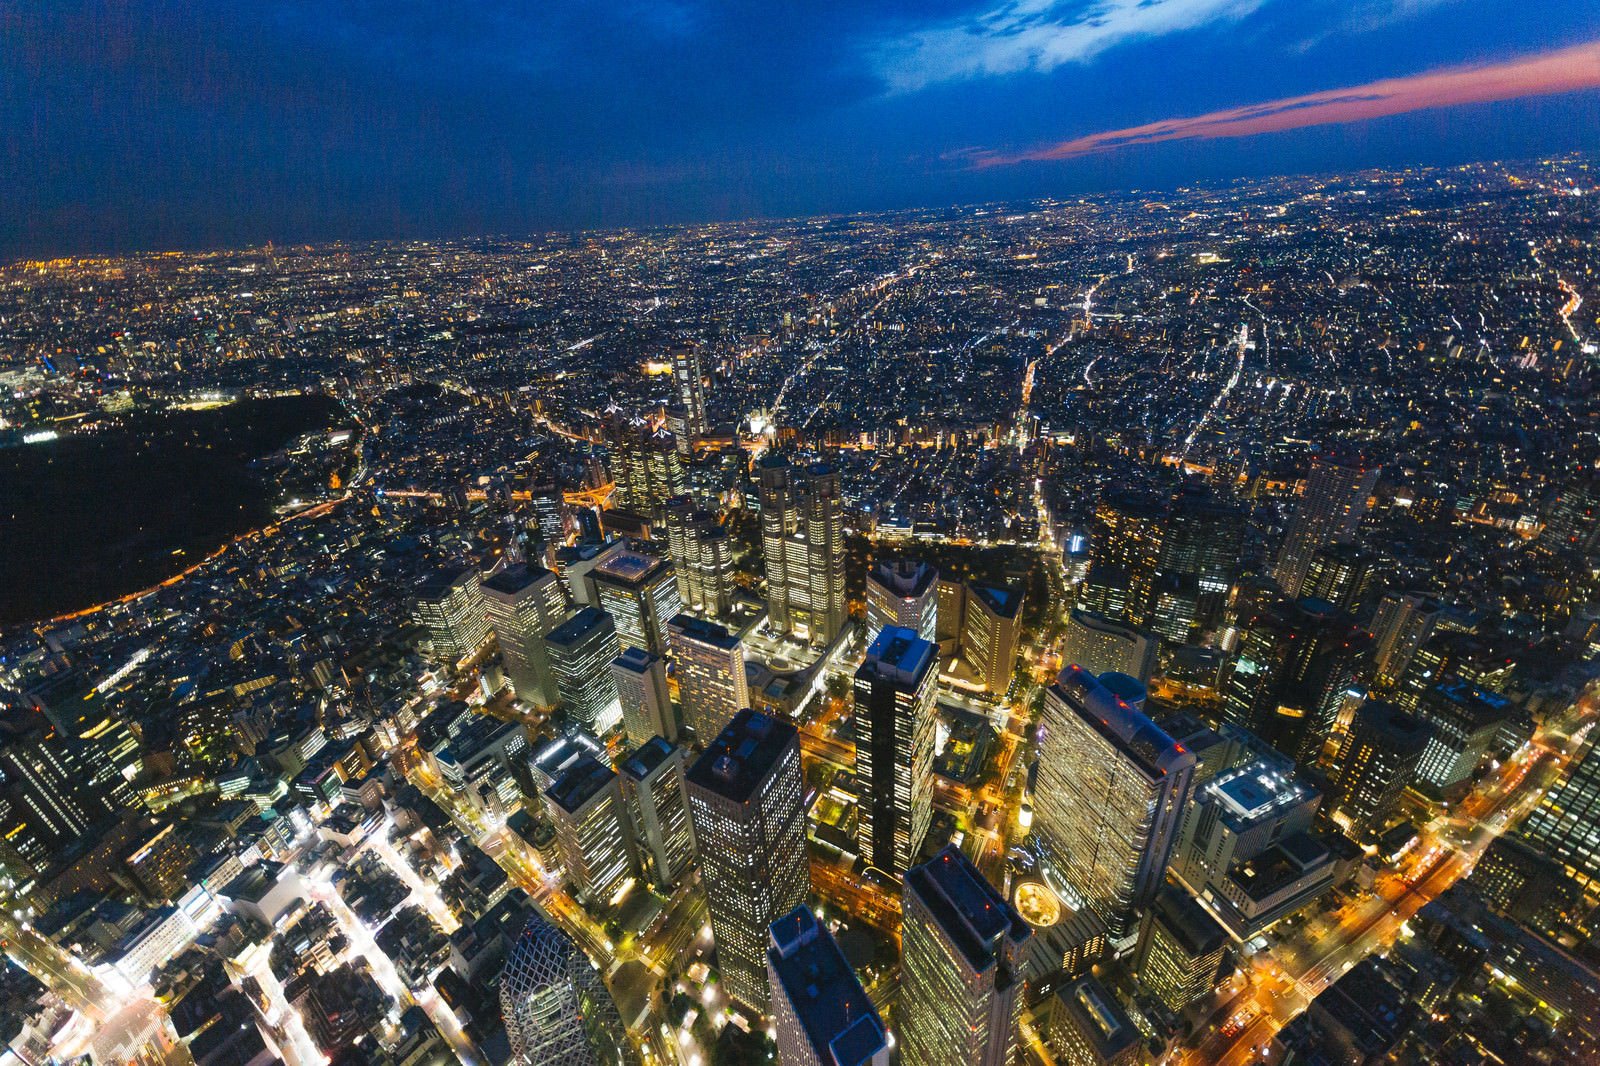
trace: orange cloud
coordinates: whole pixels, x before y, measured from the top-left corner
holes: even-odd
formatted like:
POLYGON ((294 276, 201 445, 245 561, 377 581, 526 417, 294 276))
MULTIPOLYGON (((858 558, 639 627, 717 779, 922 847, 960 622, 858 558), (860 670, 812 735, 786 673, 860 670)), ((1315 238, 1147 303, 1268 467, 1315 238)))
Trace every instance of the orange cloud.
POLYGON ((1347 123, 1430 108, 1548 95, 1600 87, 1600 40, 1497 64, 1458 67, 1220 111, 1194 117, 1169 119, 1140 126, 1104 132, 1014 153, 981 150, 964 153, 974 166, 982 168, 1028 161, 1065 159, 1131 146, 1175 140, 1231 138, 1327 124, 1347 123))

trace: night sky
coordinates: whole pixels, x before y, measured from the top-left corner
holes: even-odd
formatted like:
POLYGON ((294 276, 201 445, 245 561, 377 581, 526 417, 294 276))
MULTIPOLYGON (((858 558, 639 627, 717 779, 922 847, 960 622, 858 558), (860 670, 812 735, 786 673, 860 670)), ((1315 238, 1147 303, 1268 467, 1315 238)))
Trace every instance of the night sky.
POLYGON ((1246 176, 1506 158, 1600 148, 1600 2, 1593 0, 1017 0, 649 2, 326 0, 0 0, 0 257, 390 237, 438 237, 872 210, 1171 186, 1246 176))

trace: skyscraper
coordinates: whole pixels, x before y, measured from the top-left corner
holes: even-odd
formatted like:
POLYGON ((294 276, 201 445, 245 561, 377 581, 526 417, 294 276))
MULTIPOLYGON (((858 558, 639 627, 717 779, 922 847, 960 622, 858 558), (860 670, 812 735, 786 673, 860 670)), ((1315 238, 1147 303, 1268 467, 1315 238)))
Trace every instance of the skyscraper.
POLYGON ((1375 680, 1381 685, 1392 686, 1398 684, 1415 654, 1431 635, 1439 615, 1439 604, 1422 593, 1391 591, 1381 599, 1372 623, 1372 631, 1376 639, 1373 667, 1375 680))
POLYGON ((569 938, 540 913, 532 916, 509 953, 498 984, 503 1017, 516 1066, 622 1066, 629 1061, 627 1041, 619 1013, 597 970, 569 938))
POLYGON ((599 607, 613 616, 621 646, 640 647, 659 654, 666 651, 665 623, 682 610, 672 563, 668 560, 625 549, 611 555, 589 572, 588 579, 596 591, 599 607))
POLYGON ((1057 989, 1050 1004, 1049 1043, 1060 1066, 1136 1066, 1141 1060, 1141 1037, 1135 1025, 1113 995, 1095 977, 1084 975, 1057 989))
POLYGON ((482 598, 480 576, 474 568, 456 567, 438 570, 428 575, 416 589, 415 619, 427 629, 434 655, 442 660, 452 663, 470 653, 488 637, 489 629, 482 598))
POLYGON ((869 864, 897 878, 915 861, 930 824, 932 805, 932 764, 935 726, 934 706, 938 667, 937 646, 908 629, 888 625, 871 644, 853 679, 856 722, 856 774, 862 793, 859 828, 860 849, 869 864))
POLYGON ((1064 670, 1046 694, 1035 800, 1038 832, 1052 864, 1071 892, 1106 923, 1113 946, 1120 950, 1132 945, 1138 910, 1147 905, 1160 885, 1189 793, 1196 760, 1142 713, 1114 695, 1092 675, 1074 665, 1064 670))
POLYGON ((1014 670, 1024 594, 1021 590, 1005 587, 970 585, 968 591, 960 651, 977 679, 993 697, 1000 698, 1008 693, 1014 670))
POLYGON ((619 652, 616 630, 610 614, 587 606, 546 635, 543 640, 560 701, 570 719, 598 737, 615 727, 621 719, 622 712, 611 664, 619 652))
POLYGON ((906 871, 903 888, 901 1005, 904 1011, 900 1034, 904 1066, 1010 1066, 1017 1052, 1023 956, 1032 930, 958 848, 947 846, 929 861, 906 871))
POLYGON ((805 902, 810 882, 805 843, 799 739, 796 727, 745 708, 714 739, 687 772, 687 790, 723 987, 736 1003, 757 1015, 766 1014, 769 1003, 765 954, 772 922, 805 902))
POLYGON ((1354 839, 1381 830, 1405 790, 1413 783, 1422 754, 1426 748, 1431 730, 1426 724, 1387 701, 1369 700, 1359 708, 1341 744, 1331 777, 1332 789, 1331 818, 1354 839))
POLYGON ((497 637, 506 674, 518 698, 539 707, 553 706, 559 697, 542 638, 560 625, 567 613, 567 604, 560 580, 554 572, 536 564, 519 563, 504 569, 483 581, 481 589, 489 623, 497 637))
POLYGON ((576 893, 593 905, 604 906, 626 887, 633 874, 635 854, 618 774, 594 757, 586 754, 562 771, 544 792, 545 806, 554 826, 565 872, 576 893))
POLYGON ((910 560, 877 560, 869 569, 866 582, 867 640, 870 644, 886 626, 897 626, 910 629, 923 640, 937 642, 938 570, 927 563, 910 560))
POLYGON ((674 384, 679 406, 683 407, 689 432, 695 441, 704 436, 708 429, 703 374, 700 349, 694 345, 677 345, 670 351, 674 384))
POLYGON ((80 746, 52 729, 40 727, 38 716, 26 712, 0 708, 0 794, 9 808, 0 824, 0 837, 28 863, 36 866, 50 859, 57 849, 88 834, 91 829, 116 815, 116 806, 108 792, 87 787, 93 776, 80 746))
POLYGON ((669 550, 676 576, 680 600, 685 610, 695 610, 714 617, 725 614, 732 605, 734 587, 731 544, 727 532, 718 522, 716 512, 696 508, 691 497, 684 495, 669 500, 666 505, 666 520, 669 550))
POLYGON ((1298 598, 1316 550, 1330 544, 1351 541, 1366 510, 1381 469, 1358 458, 1319 454, 1313 461, 1304 492, 1289 523, 1274 571, 1274 578, 1289 597, 1298 598))
POLYGON ((1522 827, 1522 838, 1567 868, 1570 876, 1591 891, 1600 888, 1600 732, 1595 732, 1569 765, 1566 777, 1546 794, 1536 809, 1529 814, 1522 827))
POLYGON ((668 622, 672 656, 677 666, 680 696, 686 724, 702 742, 717 735, 740 710, 750 705, 742 640, 722 626, 692 615, 678 614, 668 622))
POLYGON ((1206 486, 1190 483, 1182 487, 1171 502, 1157 552, 1157 571, 1160 578, 1178 577, 1193 580, 1197 598, 1195 622, 1202 625, 1213 624, 1228 592, 1238 577, 1245 518, 1243 510, 1235 503, 1220 498, 1206 486))
POLYGON ((628 414, 614 406, 608 409, 604 429, 614 484, 613 505, 653 518, 658 518, 665 501, 684 492, 686 483, 676 438, 668 431, 655 428, 636 414, 628 414))
POLYGON ((1123 673, 1147 684, 1155 667, 1159 645, 1154 635, 1121 622, 1087 611, 1072 609, 1064 629, 1062 655, 1064 662, 1077 664, 1096 675, 1108 672, 1123 673))
POLYGON ((1164 886, 1153 902, 1144 922, 1134 967, 1138 980, 1175 1013, 1180 1013, 1190 1004, 1210 993, 1214 987, 1222 957, 1229 940, 1226 931, 1183 889, 1171 884, 1164 886))
POLYGON ((764 457, 758 465, 763 543, 767 581, 770 626, 777 632, 798 635, 817 645, 831 642, 845 622, 843 522, 838 473, 825 463, 796 468, 775 451, 764 457))
POLYGON ((658 735, 675 744, 680 734, 678 715, 671 702, 667 676, 667 661, 665 657, 636 647, 625 648, 612 662, 611 669, 621 705, 623 725, 630 744, 643 744, 658 735))
POLYGON ((770 925, 770 944, 766 956, 779 1066, 889 1066, 889 1048, 886 1031, 876 1008, 866 994, 832 936, 805 907, 797 907, 770 925))
POLYGON ((693 859, 694 845, 685 788, 685 752, 658 736, 636 747, 619 765, 623 792, 633 827, 633 835, 644 866, 659 890, 669 891, 678 881, 693 859))

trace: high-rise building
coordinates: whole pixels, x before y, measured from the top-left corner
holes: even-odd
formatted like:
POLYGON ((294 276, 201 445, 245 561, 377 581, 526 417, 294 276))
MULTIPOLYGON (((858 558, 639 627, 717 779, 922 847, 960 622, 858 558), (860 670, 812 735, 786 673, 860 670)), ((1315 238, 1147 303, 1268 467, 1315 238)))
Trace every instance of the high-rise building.
POLYGON ((1568 484, 1548 500, 1544 508, 1544 524, 1535 542, 1536 549, 1552 555, 1572 552, 1583 558, 1593 557, 1600 542, 1600 489, 1592 479, 1581 479, 1568 484))
POLYGON ((1361 613, 1380 583, 1379 556, 1352 543, 1337 542, 1320 547, 1312 553, 1306 576, 1300 591, 1301 597, 1325 601, 1342 611, 1361 613))
POLYGON ((769 624, 777 633, 793 633, 815 644, 830 643, 845 623, 843 521, 838 472, 824 463, 795 468, 781 455, 773 451, 758 463, 763 544, 767 582, 769 624))
POLYGON ((434 571, 420 583, 416 591, 415 618, 427 630, 434 656, 452 664, 476 649, 489 635, 489 624, 485 613, 479 573, 471 567, 457 567, 434 571))
POLYGON ((1156 665, 1158 643, 1153 634, 1104 616, 1074 608, 1070 613, 1063 633, 1062 662, 1077 664, 1096 676, 1109 672, 1118 672, 1132 677, 1144 684, 1148 683, 1156 665))
POLYGON ((1172 859, 1172 871, 1198 897, 1204 898, 1208 885, 1219 884, 1235 863, 1255 857, 1283 838, 1309 829, 1321 801, 1320 793, 1292 777, 1293 765, 1283 758, 1265 758, 1223 772, 1196 791, 1192 802, 1187 806, 1172 859))
MULTIPOLYGON (((1096 507, 1091 537, 1091 568, 1105 575, 1115 572, 1126 575, 1127 601, 1126 612, 1131 621, 1145 622, 1155 585, 1169 507, 1168 502, 1154 495, 1129 492, 1114 492, 1101 499, 1096 507)), ((1118 612, 1101 611, 1110 615, 1118 612)))
POLYGON ((1465 683, 1447 680, 1423 693, 1413 713, 1415 717, 1430 727, 1429 739, 1417 768, 1418 783, 1431 795, 1450 796, 1467 784, 1485 757, 1501 726, 1513 711, 1505 697, 1485 692, 1465 683))
POLYGON ((636 747, 619 765, 622 787, 633 827, 633 836, 647 872, 659 889, 669 891, 681 878, 695 855, 685 787, 685 752, 658 735, 636 747))
POLYGON ((620 652, 612 616, 595 608, 585 607, 543 637, 545 651, 555 682, 558 697, 570 720, 597 736, 603 735, 620 723, 622 711, 615 680, 610 665, 620 652))
POLYGON ((716 951, 725 989, 734 1001, 757 1016, 768 1013, 769 995, 765 957, 771 923, 805 902, 810 883, 806 846, 798 733, 792 725, 746 709, 739 712, 690 767, 686 778, 694 836, 697 844, 716 951))
POLYGON ((124 865, 147 898, 154 901, 163 902, 178 899, 189 887, 188 871, 199 856, 177 830, 174 824, 169 823, 157 829, 140 842, 124 861, 124 865))
POLYGON ((678 345, 671 349, 670 356, 678 405, 684 410, 687 427, 692 439, 697 440, 705 435, 708 429, 701 352, 696 345, 678 345))
POLYGON ((890 1049, 882 1020, 831 935, 803 905, 778 918, 769 928, 770 944, 766 957, 779 1066, 888 1066, 890 1049))
POLYGON ((612 554, 589 572, 588 578, 596 591, 599 608, 612 615, 621 645, 631 647, 640 647, 659 654, 666 652, 666 622, 682 610, 672 563, 668 560, 625 549, 612 554))
POLYGON ((1330 455, 1320 455, 1314 458, 1304 491, 1288 525, 1273 575, 1284 592, 1291 598, 1299 597, 1316 551, 1326 545, 1351 541, 1367 508, 1381 469, 1360 459, 1330 455))
POLYGON ((856 774, 862 793, 859 828, 860 849, 869 864, 896 878, 913 864, 927 834, 932 812, 932 766, 935 726, 934 706, 938 671, 937 646, 908 629, 888 625, 871 644, 853 679, 856 729, 856 774))
POLYGON ((481 589, 489 623, 497 638, 506 674, 518 698, 539 707, 552 707, 559 697, 542 638, 560 625, 567 615, 566 598, 559 578, 554 572, 536 564, 519 563, 499 571, 482 582, 481 589))
POLYGON ((938 587, 940 578, 937 569, 926 563, 910 560, 878 560, 869 569, 866 582, 867 640, 869 645, 887 625, 910 629, 923 640, 937 642, 938 587))
POLYGON ((608 410, 604 428, 610 459, 611 473, 615 486, 611 499, 612 505, 656 519, 667 500, 685 492, 686 482, 676 438, 668 431, 655 428, 635 414, 631 415, 614 406, 608 410))
POLYGON ((1292 603, 1281 600, 1268 600, 1238 621, 1240 648, 1225 681, 1223 717, 1230 723, 1252 730, 1299 763, 1315 760, 1331 734, 1348 693, 1365 674, 1372 641, 1349 616, 1325 601, 1306 598, 1292 603))
POLYGON ((1136 912, 1148 904, 1160 885, 1190 791, 1196 760, 1153 722, 1078 666, 1066 668, 1046 693, 1037 781, 1034 796, 1037 830, 1052 865, 1071 892, 1106 924, 1114 950, 1130 947, 1137 925, 1136 912))
POLYGON ((1133 969, 1139 981, 1175 1013, 1180 1013, 1190 1004, 1206 996, 1214 989, 1224 951, 1230 940, 1226 932, 1184 889, 1166 884, 1157 895, 1145 918, 1133 969))
POLYGON ((1600 732, 1592 735, 1568 766, 1565 778, 1545 794, 1538 807, 1528 815, 1520 830, 1523 839, 1566 868, 1573 879, 1591 891, 1600 890, 1600 732))
POLYGON ((624 1066, 628 1061, 628 1044, 621 1017, 597 970, 571 939, 541 914, 534 914, 509 952, 498 983, 502 1012, 515 1066, 624 1066))
POLYGON ((671 701, 667 675, 667 661, 665 657, 635 646, 624 649, 611 663, 611 671, 620 702, 624 729, 629 742, 636 745, 645 743, 657 735, 675 744, 681 735, 678 715, 671 701))
POLYGON ((1431 636, 1439 616, 1440 603, 1420 593, 1391 591, 1381 599, 1372 623, 1372 631, 1376 639, 1373 663, 1374 678, 1379 685, 1394 686, 1399 682, 1417 651, 1431 636))
POLYGON ((108 791, 88 787, 93 776, 82 748, 53 729, 41 728, 37 716, 24 711, 0 711, 0 793, 9 808, 0 824, 0 837, 28 863, 37 866, 49 860, 62 846, 79 839, 117 814, 116 805, 108 791))
POLYGON ((727 532, 719 523, 715 512, 696 508, 691 497, 684 495, 669 500, 665 506, 669 551, 677 581, 679 598, 685 610, 693 610, 715 617, 725 614, 732 607, 734 588, 731 544, 727 532))
POLYGON ((998 698, 1008 693, 1016 659, 1024 596, 1021 590, 1005 587, 970 585, 968 591, 960 651, 976 678, 990 694, 998 698))
POLYGON ((1049 1044, 1060 1066, 1137 1066, 1142 1057, 1142 1039, 1132 1020, 1109 990, 1092 976, 1084 975, 1058 988, 1051 1000, 1048 1026, 1049 1044))
POLYGON ((1430 727, 1393 704, 1380 700, 1369 700, 1359 708, 1341 744, 1331 777, 1331 818, 1353 838, 1381 831, 1405 790, 1416 780, 1417 768, 1431 733, 1430 727))
POLYGON ((903 885, 900 1041, 904 1066, 1011 1066, 1017 1054, 1024 956, 1031 928, 957 847, 947 846, 932 859, 907 871, 903 885))
POLYGON ((565 499, 555 481, 533 483, 529 486, 530 500, 540 538, 548 546, 561 546, 565 539, 565 499))
POLYGON ((593 756, 585 755, 566 768, 544 792, 545 807, 555 830, 564 870, 576 893, 591 904, 601 906, 609 903, 630 884, 635 866, 632 836, 618 774, 593 756))
POLYGON ((742 640, 722 626, 695 616, 680 613, 669 621, 670 647, 677 670, 680 697, 687 726, 703 741, 716 736, 738 712, 750 705, 742 640))
POLYGON ((1157 572, 1160 579, 1178 578, 1185 584, 1192 581, 1195 596, 1194 625, 1211 625, 1215 623, 1227 594, 1238 577, 1245 522, 1244 512, 1236 503, 1220 498, 1209 488, 1201 484, 1190 483, 1183 486, 1171 501, 1157 551, 1157 572))

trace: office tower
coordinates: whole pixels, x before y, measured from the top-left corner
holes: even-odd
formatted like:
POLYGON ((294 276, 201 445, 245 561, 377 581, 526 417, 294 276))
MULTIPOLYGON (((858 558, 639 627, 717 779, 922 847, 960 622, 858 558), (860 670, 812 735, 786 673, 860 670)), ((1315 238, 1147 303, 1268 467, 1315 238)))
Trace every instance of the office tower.
POLYGON ((690 767, 686 780, 693 828, 723 985, 734 1001, 757 1016, 767 1014, 769 999, 765 954, 770 924, 805 902, 810 882, 806 850, 798 731, 792 725, 746 709, 739 712, 690 767))
POLYGON ((1593 734, 1568 766, 1566 777, 1546 793, 1537 808, 1529 814, 1521 829, 1521 838, 1565 866, 1570 876, 1591 891, 1600 888, 1600 733, 1593 734))
POLYGON ((1141 604, 1137 600, 1134 590, 1134 578, 1126 568, 1105 563, 1091 562, 1077 589, 1076 607, 1109 618, 1131 620, 1144 615, 1141 604))
POLYGON ((693 441, 704 436, 708 429, 701 355, 699 348, 693 345, 677 345, 670 352, 674 385, 678 402, 685 414, 687 428, 693 441))
POLYGON ((1371 627, 1376 640, 1374 652, 1373 671, 1376 682, 1384 686, 1393 686, 1398 683, 1418 650, 1431 636, 1439 616, 1440 604, 1420 593, 1391 591, 1381 599, 1371 627))
POLYGON ((686 724, 701 741, 715 737, 739 711, 750 705, 742 640, 720 625, 688 614, 678 614, 668 622, 671 654, 677 667, 680 699, 686 724))
POLYGON ((603 735, 620 723, 622 712, 616 684, 610 665, 620 651, 612 617, 603 611, 586 607, 543 637, 545 649, 556 684, 557 695, 569 719, 596 736, 603 735))
POLYGON ((1010 1066, 1017 1054, 1023 957, 1031 934, 1030 927, 957 847, 946 846, 932 859, 907 871, 903 885, 900 1041, 904 1066, 1010 1066))
POLYGON ((1142 622, 1146 619, 1156 578, 1164 531, 1167 524, 1168 502, 1154 495, 1126 492, 1113 492, 1102 499, 1096 507, 1091 536, 1091 571, 1099 569, 1103 576, 1114 571, 1125 574, 1128 600, 1126 611, 1131 620, 1142 622))
POLYGON ((1063 633, 1062 662, 1078 665, 1094 675, 1110 672, 1125 674, 1147 684, 1156 664, 1158 644, 1153 635, 1130 625, 1087 611, 1072 609, 1063 633))
POLYGON ((667 661, 665 657, 636 647, 625 648, 612 662, 611 670, 620 701, 624 729, 630 744, 643 744, 658 735, 675 744, 680 734, 678 715, 671 702, 667 676, 667 661))
POLYGON ((1280 757, 1261 759, 1226 771, 1196 790, 1192 801, 1186 808, 1170 868, 1197 897, 1204 898, 1208 885, 1219 884, 1235 863, 1253 858, 1281 839, 1309 829, 1322 799, 1316 790, 1292 778, 1293 764, 1280 757))
POLYGON ((615 485, 611 500, 612 506, 656 519, 667 499, 685 493, 686 483, 676 440, 670 432, 657 429, 635 414, 631 415, 614 406, 607 410, 604 426, 605 441, 610 454, 611 475, 615 485))
POLYGON ((1141 1037, 1133 1022, 1113 995, 1095 977, 1084 975, 1056 990, 1050 1006, 1048 1033, 1048 1042, 1060 1066, 1136 1066, 1141 1060, 1141 1037))
POLYGON ((542 638, 562 623, 567 613, 567 604, 560 580, 554 572, 536 564, 517 563, 482 581, 481 589, 489 624, 497 637, 506 674, 518 698, 539 707, 552 707, 559 697, 542 638))
POLYGON ((1511 638, 1496 639, 1458 631, 1439 630, 1433 633, 1417 650, 1399 678, 1392 695, 1393 701, 1403 709, 1414 712, 1424 693, 1443 681, 1452 679, 1472 685, 1485 692, 1501 694, 1508 689, 1518 655, 1527 646, 1511 638))
POLYGON ((869 645, 887 625, 910 629, 924 641, 938 642, 938 570, 926 563, 910 560, 879 560, 870 567, 866 580, 867 640, 869 645))
POLYGON ((1137 979, 1175 1013, 1180 1013, 1190 1004, 1209 994, 1214 989, 1221 961, 1229 939, 1225 930, 1185 890, 1170 884, 1162 887, 1145 917, 1133 968, 1137 979))
POLYGON ((52 858, 61 847, 79 839, 117 814, 117 806, 108 791, 89 787, 93 775, 81 747, 52 729, 42 728, 36 715, 18 710, 0 710, 0 793, 10 809, 0 824, 0 836, 25 861, 37 867, 52 858))
POLYGON ((508 954, 498 983, 502 1014, 511 1046, 513 1066, 620 1066, 629 1061, 628 1045, 620 1015, 597 970, 571 940, 540 912, 532 916, 508 954))
POLYGON ((795 635, 816 644, 827 644, 837 636, 845 621, 843 525, 838 473, 824 463, 795 468, 780 454, 771 452, 758 463, 763 544, 768 591, 769 625, 778 633, 795 635))
POLYGON ((1424 692, 1412 714, 1430 728, 1430 735, 1417 768, 1418 783, 1432 796, 1450 797, 1468 783, 1487 753, 1502 724, 1511 715, 1511 707, 1505 698, 1450 679, 1424 692))
POLYGON ((1315 552, 1326 545, 1351 541, 1364 514, 1380 473, 1380 467, 1368 464, 1358 458, 1320 455, 1313 460, 1304 491, 1291 519, 1274 570, 1274 577, 1288 597, 1299 598, 1315 552))
POLYGON ((638 851, 649 876, 662 891, 669 891, 685 872, 695 853, 685 788, 685 752, 658 735, 637 746, 619 765, 622 789, 632 823, 638 851))
POLYGON ((1341 744, 1331 778, 1331 818, 1354 839, 1381 831, 1406 788, 1415 781, 1416 771, 1431 732, 1427 725, 1393 704, 1380 700, 1369 700, 1360 707, 1341 744))
POLYGON ((1004 697, 1008 693, 1015 663, 1024 595, 1020 590, 1003 587, 971 585, 968 592, 961 644, 962 654, 978 681, 995 697, 1004 697))
POLYGON ((1315 760, 1330 735, 1348 693, 1364 675, 1372 639, 1360 631, 1350 616, 1321 601, 1306 598, 1292 603, 1270 598, 1250 614, 1238 619, 1239 651, 1225 682, 1223 716, 1229 722, 1256 732, 1298 763, 1315 760))
POLYGON ((685 610, 695 610, 711 616, 724 615, 732 607, 734 588, 731 544, 727 532, 718 522, 716 512, 695 508, 693 500, 687 495, 670 499, 665 506, 669 551, 677 581, 679 598, 685 610))
POLYGON ((565 524, 564 520, 565 504, 564 496, 554 482, 540 482, 529 485, 530 500, 541 541, 550 546, 561 546, 565 539, 565 524))
POLYGON ((1467 883, 1495 912, 1528 926, 1549 939, 1559 941, 1565 937, 1580 939, 1575 930, 1593 910, 1594 902, 1564 864, 1550 857, 1519 835, 1505 834, 1494 838, 1474 865, 1467 883))
POLYGON ((602 907, 610 903, 632 883, 634 851, 619 775, 592 755, 585 754, 561 772, 544 792, 545 807, 555 829, 564 871, 577 894, 594 906, 602 907))
POLYGON ((608 544, 594 543, 581 543, 555 551, 553 560, 566 588, 569 600, 577 607, 599 607, 598 592, 591 577, 594 568, 604 564, 617 555, 629 549, 623 541, 615 541, 608 544))
POLYGON ((942 658, 953 656, 959 651, 962 628, 965 622, 967 589, 965 582, 940 579, 938 583, 936 621, 937 640, 942 658))
POLYGON ((1052 864, 1073 893, 1106 924, 1115 950, 1131 946, 1137 911, 1148 903, 1161 883, 1192 782, 1196 756, 1182 749, 1146 716, 1112 694, 1099 680, 1075 665, 1064 670, 1046 694, 1034 801, 1038 834, 1052 864))
POLYGON ((440 569, 427 576, 419 585, 416 592, 415 618, 428 632, 434 656, 452 664, 469 654, 487 639, 489 631, 477 570, 467 567, 440 569))
POLYGON ((1196 595, 1194 623, 1203 627, 1215 624, 1228 592, 1238 577, 1245 524, 1245 513, 1236 503, 1220 498, 1207 486, 1190 482, 1183 486, 1171 501, 1157 551, 1156 571, 1160 579, 1178 578, 1192 583, 1196 595))
POLYGON ((147 899, 162 902, 178 899, 189 887, 188 871, 200 856, 180 835, 173 824, 167 824, 146 837, 123 862, 147 899))
POLYGON ((866 994, 830 933, 824 928, 810 911, 801 905, 771 924, 766 961, 779 1066, 889 1066, 888 1036, 877 1010, 866 994))
POLYGON ((881 631, 854 675, 854 699, 856 727, 856 775, 864 801, 860 807, 859 837, 861 853, 869 864, 896 878, 914 862, 927 832, 932 812, 932 764, 935 726, 934 713, 938 667, 937 647, 910 629, 890 625, 881 631))
POLYGON ((1326 601, 1341 611, 1359 613, 1368 602, 1379 582, 1379 557, 1352 543, 1332 543, 1313 551, 1300 593, 1301 597, 1326 601))
POLYGON ((612 554, 589 572, 588 579, 595 588, 600 609, 612 615, 622 646, 639 647, 660 654, 666 651, 666 622, 683 609, 678 596, 676 579, 671 561, 624 549, 612 554))
POLYGON ((1535 547, 1546 554, 1557 555, 1572 552, 1585 559, 1593 556, 1600 545, 1600 491, 1593 480, 1581 479, 1568 484, 1547 502, 1544 508, 1544 524, 1535 541, 1535 547))

